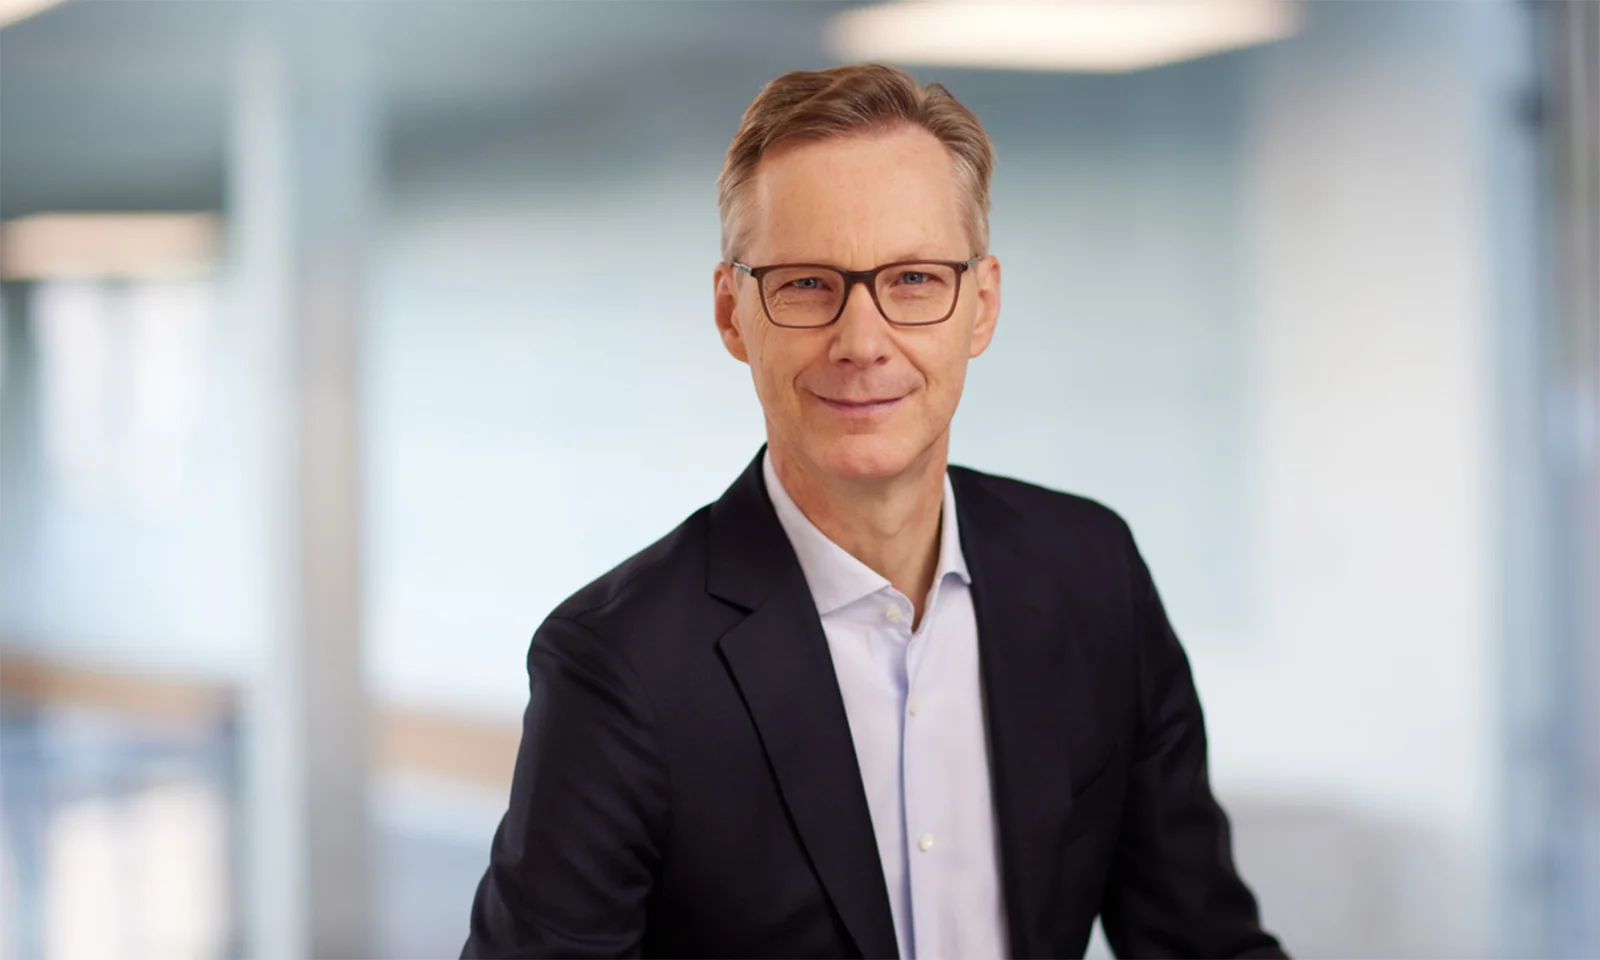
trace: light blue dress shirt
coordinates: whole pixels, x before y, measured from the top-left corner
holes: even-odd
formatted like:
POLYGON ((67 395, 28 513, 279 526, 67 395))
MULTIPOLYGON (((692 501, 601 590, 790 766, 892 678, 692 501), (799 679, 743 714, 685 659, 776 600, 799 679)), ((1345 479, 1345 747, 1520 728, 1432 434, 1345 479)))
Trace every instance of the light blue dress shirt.
POLYGON ((912 604, 890 583, 823 535, 793 502, 777 478, 769 453, 762 462, 765 480, 777 517, 794 549, 821 618, 850 727, 889 896, 900 956, 922 960, 982 960, 1006 955, 1007 938, 1001 891, 975 619, 968 569, 960 545, 953 487, 945 477, 938 566, 919 626, 912 628, 912 604))

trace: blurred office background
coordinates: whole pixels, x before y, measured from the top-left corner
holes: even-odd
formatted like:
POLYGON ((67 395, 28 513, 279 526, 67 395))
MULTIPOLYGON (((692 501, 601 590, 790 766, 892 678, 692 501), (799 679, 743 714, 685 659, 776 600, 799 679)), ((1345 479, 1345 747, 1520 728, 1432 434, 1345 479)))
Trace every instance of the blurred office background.
POLYGON ((5 2, 0 50, 0 958, 443 956, 457 952, 515 755, 528 637, 554 604, 720 494, 763 440, 748 374, 718 346, 709 311, 718 240, 713 181, 742 109, 777 72, 878 55, 945 83, 986 123, 998 150, 992 227, 1007 286, 1000 334, 973 369, 954 435, 954 460, 1103 499, 1131 520, 1190 653, 1209 722, 1214 783, 1235 820, 1237 854, 1272 927, 1297 955, 1353 957, 1600 956, 1600 4, 1510 2, 1268 4, 1247 0, 1026 11, 995 11, 952 33, 852 4, 5 2))

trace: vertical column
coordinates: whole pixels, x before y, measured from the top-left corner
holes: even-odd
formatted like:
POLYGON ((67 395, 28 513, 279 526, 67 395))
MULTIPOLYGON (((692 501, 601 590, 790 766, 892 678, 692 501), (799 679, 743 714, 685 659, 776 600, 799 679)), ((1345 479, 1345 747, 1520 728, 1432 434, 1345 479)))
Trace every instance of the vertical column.
MULTIPOLYGON (((27 308, 31 285, 18 281, 0 283, 0 608, 9 622, 32 623, 37 586, 37 533, 41 504, 39 495, 41 471, 39 414, 33 327, 27 308)), ((0 781, 0 826, 15 870, 8 930, 0 930, 0 956, 26 957, 43 955, 44 877, 43 792, 34 781, 40 768, 32 736, 3 746, 9 763, 25 750, 25 758, 0 781)))
POLYGON ((373 187, 379 172, 374 106, 369 95, 362 4, 294 5, 302 15, 296 31, 297 73, 302 83, 296 103, 296 254, 292 321, 298 336, 298 579, 302 615, 298 655, 306 723, 302 743, 306 758, 312 949, 317 957, 370 957, 367 710, 361 642, 360 501, 360 349, 366 291, 366 254, 373 187))
POLYGON ((30 284, 19 281, 0 283, 0 377, 0 585, 0 603, 15 616, 36 592, 31 581, 36 573, 28 558, 34 555, 33 545, 40 507, 38 496, 40 470, 38 408, 33 327, 27 311, 30 284))
POLYGON ((1546 144, 1550 159, 1549 235, 1554 293, 1548 327, 1546 360, 1547 455, 1559 525, 1552 531, 1556 636, 1546 743, 1553 775, 1549 816, 1554 825, 1547 854, 1552 900, 1546 956, 1591 956, 1600 946, 1600 779, 1600 609, 1600 118, 1600 9, 1592 4, 1540 5, 1546 58, 1546 144))
POLYGON ((268 622, 246 693, 244 741, 246 953, 271 958, 370 956, 367 709, 360 644, 360 355, 367 229, 379 169, 376 120, 368 89, 361 5, 264 4, 255 9, 241 39, 230 165, 229 210, 239 335, 253 367, 250 408, 266 483, 261 532, 267 555, 268 622))
POLYGON ((1487 944, 1497 956, 1550 957, 1551 872, 1548 856, 1559 835, 1549 810, 1557 773, 1548 750, 1553 675, 1559 651, 1555 583, 1560 579, 1553 544, 1561 524, 1546 453, 1545 364, 1548 289, 1543 277, 1545 246, 1541 241, 1543 151, 1538 91, 1539 56, 1534 39, 1540 12, 1536 5, 1481 5, 1473 9, 1474 38, 1483 63, 1479 83, 1484 96, 1486 166, 1483 179, 1490 217, 1489 242, 1493 270, 1485 275, 1495 298, 1492 324, 1496 414, 1495 575, 1498 608, 1495 683, 1499 722, 1494 842, 1493 939, 1487 944))

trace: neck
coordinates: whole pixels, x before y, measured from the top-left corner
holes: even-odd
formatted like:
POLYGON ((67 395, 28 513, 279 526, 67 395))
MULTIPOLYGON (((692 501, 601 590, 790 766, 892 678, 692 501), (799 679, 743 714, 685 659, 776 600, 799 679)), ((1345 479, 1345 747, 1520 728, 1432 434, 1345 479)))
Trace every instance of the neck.
POLYGON ((860 482, 832 477, 778 444, 769 445, 774 470, 788 495, 806 516, 827 538, 886 579, 914 605, 914 626, 919 623, 937 569, 948 444, 948 433, 903 473, 891 478, 860 482))

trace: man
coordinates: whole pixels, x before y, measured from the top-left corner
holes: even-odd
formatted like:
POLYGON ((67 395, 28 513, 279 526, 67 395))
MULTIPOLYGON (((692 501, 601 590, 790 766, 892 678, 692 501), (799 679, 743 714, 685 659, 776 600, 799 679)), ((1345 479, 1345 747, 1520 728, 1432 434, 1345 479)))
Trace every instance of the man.
POLYGON ((1083 499, 947 465, 949 431, 969 362, 989 346, 1000 310, 1001 266, 986 250, 991 147, 978 121, 938 84, 922 88, 895 67, 854 66, 785 75, 770 83, 746 112, 719 181, 724 261, 715 268, 715 322, 726 350, 751 368, 769 444, 716 503, 558 607, 536 632, 528 658, 531 694, 509 805, 473 908, 465 956, 881 956, 966 958, 1082 955, 1097 915, 1119 956, 1283 956, 1232 864, 1228 825, 1208 786, 1203 720, 1188 665, 1125 524, 1107 508, 1083 499))

